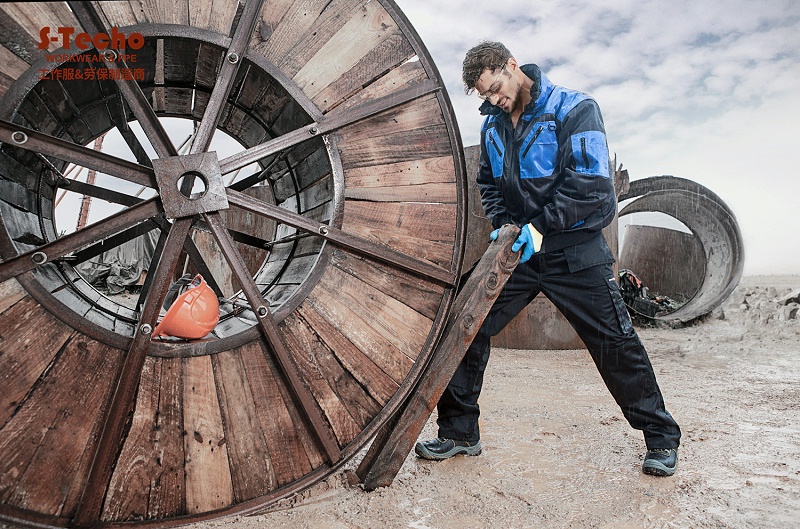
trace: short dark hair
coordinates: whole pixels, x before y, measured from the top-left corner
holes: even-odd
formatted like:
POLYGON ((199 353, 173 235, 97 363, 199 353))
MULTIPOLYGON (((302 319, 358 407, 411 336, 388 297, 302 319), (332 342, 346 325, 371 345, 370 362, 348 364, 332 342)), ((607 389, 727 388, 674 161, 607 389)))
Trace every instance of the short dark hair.
POLYGON ((503 66, 512 56, 511 52, 500 42, 488 41, 483 41, 467 51, 462 67, 462 80, 465 86, 465 91, 468 95, 472 93, 483 71, 487 69, 493 71, 503 66))

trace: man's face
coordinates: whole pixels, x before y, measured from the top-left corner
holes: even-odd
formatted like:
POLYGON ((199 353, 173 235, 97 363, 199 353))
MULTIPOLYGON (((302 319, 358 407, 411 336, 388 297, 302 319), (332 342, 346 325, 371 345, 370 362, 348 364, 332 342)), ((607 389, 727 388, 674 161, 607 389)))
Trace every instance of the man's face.
POLYGON ((475 87, 479 96, 497 106, 507 113, 511 113, 517 105, 521 104, 521 83, 516 81, 509 68, 515 68, 514 64, 508 63, 503 67, 492 71, 487 69, 482 73, 477 82, 475 87))

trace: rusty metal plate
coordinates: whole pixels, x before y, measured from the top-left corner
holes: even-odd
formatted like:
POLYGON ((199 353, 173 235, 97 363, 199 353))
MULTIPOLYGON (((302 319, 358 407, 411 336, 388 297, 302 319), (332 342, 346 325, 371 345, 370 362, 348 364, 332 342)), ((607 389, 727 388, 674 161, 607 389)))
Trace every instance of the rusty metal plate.
POLYGON ((228 205, 226 191, 220 170, 216 152, 205 152, 194 154, 161 158, 153 160, 153 166, 164 210, 168 218, 173 219, 227 209, 228 205), (181 186, 186 178, 203 180, 205 189, 200 193, 193 193, 181 190, 181 186))

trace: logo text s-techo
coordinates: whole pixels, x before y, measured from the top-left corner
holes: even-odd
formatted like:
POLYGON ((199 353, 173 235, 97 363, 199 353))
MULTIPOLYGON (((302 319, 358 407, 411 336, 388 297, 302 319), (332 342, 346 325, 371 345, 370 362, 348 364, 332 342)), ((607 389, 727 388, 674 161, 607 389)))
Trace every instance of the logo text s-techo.
POLYGON ((51 42, 55 43, 61 40, 63 49, 70 49, 73 35, 75 35, 74 41, 76 47, 84 52, 92 46, 98 50, 104 50, 108 48, 119 50, 129 48, 137 50, 144 46, 144 37, 139 33, 135 32, 127 36, 115 27, 111 28, 111 35, 102 32, 92 35, 83 32, 75 34, 75 27, 58 27, 55 34, 51 34, 51 28, 47 26, 40 29, 40 41, 37 47, 42 50, 47 49, 51 42))

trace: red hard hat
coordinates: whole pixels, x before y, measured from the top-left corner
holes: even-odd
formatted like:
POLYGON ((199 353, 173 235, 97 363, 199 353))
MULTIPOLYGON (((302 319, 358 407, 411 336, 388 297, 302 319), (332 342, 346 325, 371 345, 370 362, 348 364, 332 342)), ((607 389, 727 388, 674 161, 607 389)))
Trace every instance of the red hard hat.
POLYGON ((185 291, 177 297, 155 329, 153 337, 164 336, 171 336, 186 339, 200 339, 209 334, 217 325, 220 316, 217 296, 200 275, 196 275, 185 291))

